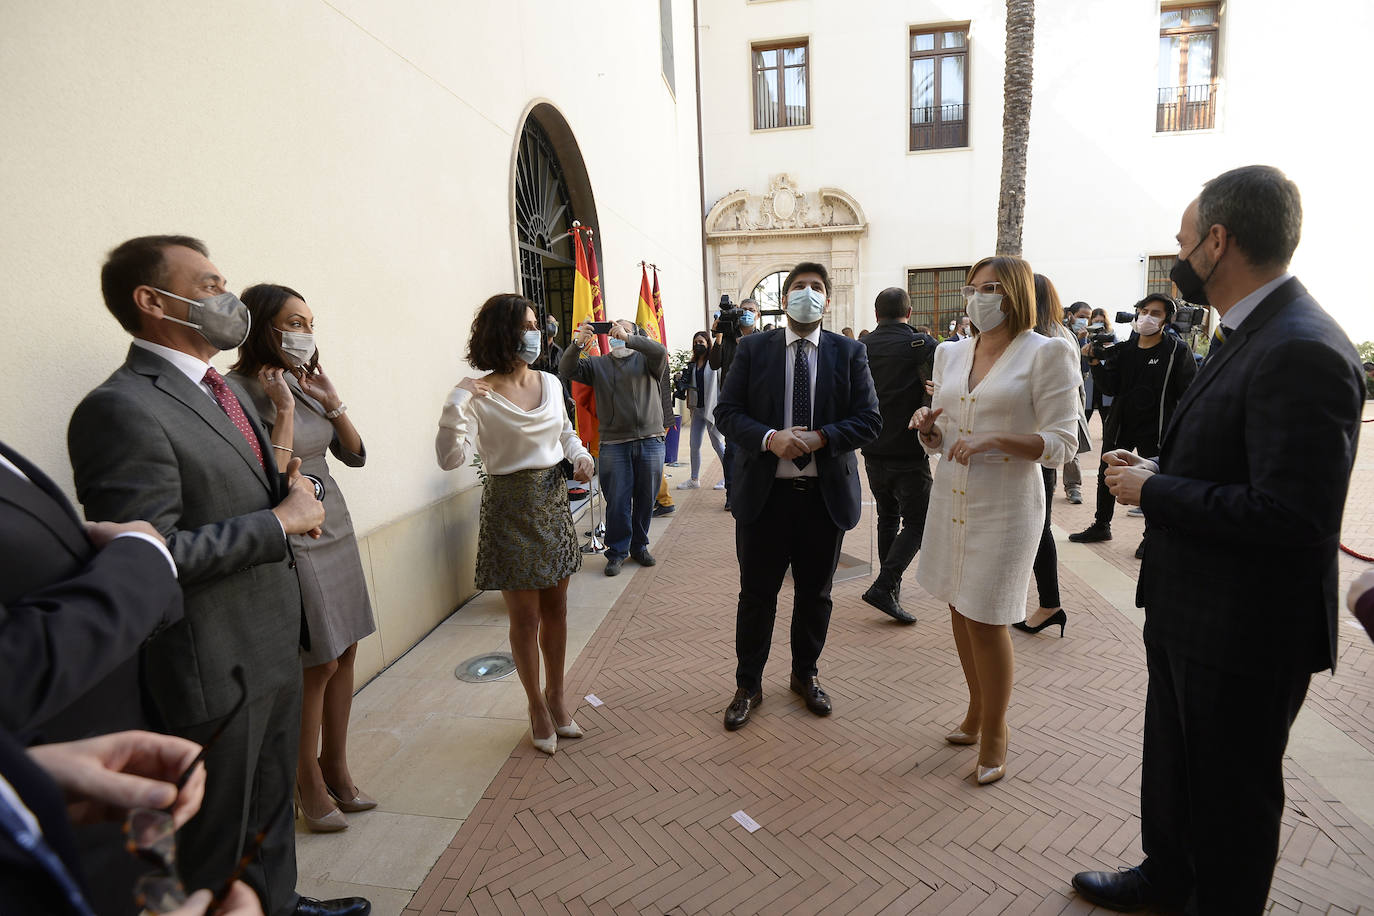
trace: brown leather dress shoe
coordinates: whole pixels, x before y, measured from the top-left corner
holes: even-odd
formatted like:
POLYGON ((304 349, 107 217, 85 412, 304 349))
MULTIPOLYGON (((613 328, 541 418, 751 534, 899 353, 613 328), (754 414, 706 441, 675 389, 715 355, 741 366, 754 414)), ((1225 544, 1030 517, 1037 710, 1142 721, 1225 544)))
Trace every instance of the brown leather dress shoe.
POLYGON ((813 676, 804 679, 793 673, 790 680, 790 687, 793 692, 802 696, 809 710, 817 716, 827 716, 831 714, 832 708, 831 700, 826 693, 820 686, 817 678, 813 676))
POLYGON ((726 729, 732 731, 741 728, 749 719, 753 709, 758 707, 762 700, 761 690, 751 694, 747 689, 739 688, 736 692, 724 715, 724 725, 726 729))

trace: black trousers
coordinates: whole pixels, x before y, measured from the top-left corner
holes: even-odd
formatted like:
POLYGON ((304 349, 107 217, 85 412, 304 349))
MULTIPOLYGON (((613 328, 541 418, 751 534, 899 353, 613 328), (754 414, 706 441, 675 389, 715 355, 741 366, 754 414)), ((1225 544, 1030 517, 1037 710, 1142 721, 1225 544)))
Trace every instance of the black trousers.
POLYGON ((873 585, 889 590, 899 590, 905 572, 921 547, 932 481, 928 458, 900 461, 865 458, 865 468, 877 512, 877 549, 881 570, 873 585))
POLYGON ((762 514, 753 522, 735 526, 741 588, 737 612, 737 687, 755 692, 761 689, 762 674, 769 654, 779 591, 789 565, 793 571, 794 595, 791 629, 792 672, 805 679, 817 674, 817 663, 826 639, 832 607, 831 590, 844 532, 832 521, 824 505, 817 478, 775 479, 762 514))
POLYGON ((1284 804, 1282 759, 1292 724, 1305 697, 1311 675, 1259 670, 1240 675, 1212 668, 1159 643, 1146 640, 1146 657, 1149 679, 1145 712, 1141 794, 1142 844, 1147 858, 1141 867, 1153 885, 1191 911, 1206 914, 1260 914, 1264 909, 1279 849, 1280 820, 1284 804))
MULTIPOLYGON (((202 810, 177 833, 178 868, 188 891, 205 887, 216 891, 236 867, 245 850, 259 831, 268 831, 258 855, 248 865, 242 878, 258 893, 265 916, 282 916, 293 913, 299 898, 295 891, 296 868, 293 802, 302 692, 299 668, 293 681, 261 697, 248 701, 205 758, 207 781, 202 810)), ((221 719, 175 731, 180 735, 201 744, 208 741, 221 719)))
MULTIPOLYGON (((1101 450, 1103 455, 1110 451, 1123 448, 1133 450, 1143 457, 1157 457, 1159 449, 1154 434, 1146 435, 1119 434, 1113 438, 1109 438, 1105 432, 1101 450)), ((1109 526, 1113 518, 1116 502, 1107 485, 1105 475, 1106 465, 1105 460, 1100 458, 1098 472, 1096 501, 1095 522, 1101 525, 1109 526)))
POLYGON ((1037 587, 1039 606, 1045 608, 1058 608, 1061 603, 1057 565, 1057 550, 1051 531, 1051 515, 1054 492, 1057 480, 1056 469, 1041 467, 1046 494, 1045 519, 1039 546, 1033 564, 1033 571, 1037 587))

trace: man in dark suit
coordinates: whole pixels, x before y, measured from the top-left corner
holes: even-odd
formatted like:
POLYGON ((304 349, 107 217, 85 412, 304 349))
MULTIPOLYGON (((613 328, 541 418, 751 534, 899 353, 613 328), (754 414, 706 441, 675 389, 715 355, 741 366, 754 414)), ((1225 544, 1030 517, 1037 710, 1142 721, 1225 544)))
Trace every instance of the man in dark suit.
POLYGON ((1179 403, 1156 461, 1121 450, 1107 454, 1109 488, 1121 503, 1143 507, 1149 530, 1136 598, 1146 613, 1144 635, 1149 682, 1145 712, 1141 804, 1144 862, 1137 869, 1077 874, 1073 885, 1088 901, 1119 910, 1186 905, 1200 913, 1261 913, 1277 857, 1284 792, 1281 757, 1313 672, 1334 668, 1337 633, 1337 555, 1340 524, 1356 448, 1364 389, 1360 362, 1346 335, 1286 269, 1301 232, 1301 207, 1297 187, 1275 168, 1250 165, 1211 179, 1184 213, 1178 236, 1180 256, 1171 275, 1186 301, 1215 306, 1226 334, 1179 403))
POLYGON ((882 434, 861 449, 877 515, 877 547, 881 570, 861 599, 902 623, 913 624, 917 619, 901 607, 899 599, 903 575, 920 549, 932 482, 929 460, 908 422, 916 410, 931 403, 924 386, 933 378, 933 360, 938 342, 908 325, 911 309, 907 291, 893 286, 880 292, 875 301, 876 328, 861 339, 865 346, 882 417, 882 434))
POLYGON ((22 736, 41 732, 47 740, 65 740, 137 725, 141 719, 137 660, 139 647, 155 630, 182 618, 182 603, 173 562, 162 537, 147 521, 82 523, 68 500, 45 474, 17 452, 0 442, 0 726, 22 736))
POLYGON ((248 701, 206 757, 210 777, 203 812, 177 835, 181 875, 193 886, 218 886, 234 868, 248 837, 272 828, 245 874, 270 914, 367 913, 367 900, 312 902, 295 894, 295 845, 291 819, 277 815, 292 803, 300 708, 301 598, 286 535, 316 533, 324 512, 294 459, 288 476, 277 474, 269 441, 248 398, 210 366, 209 358, 242 342, 248 332, 248 309, 231 294, 200 241, 176 235, 132 239, 112 251, 101 273, 106 307, 135 338, 123 366, 82 400, 71 419, 68 441, 79 497, 89 518, 117 520, 147 518, 167 539, 185 595, 185 618, 154 638, 145 650, 146 678, 162 728, 203 744, 227 716, 240 694, 230 669, 243 665, 248 701))
POLYGON ((741 337, 715 413, 718 428, 736 445, 731 493, 741 585, 737 614, 737 690, 724 718, 726 729, 742 727, 762 699, 761 681, 770 646, 779 589, 790 564, 794 580, 791 687, 816 715, 830 715, 832 702, 819 683, 817 663, 825 642, 832 605, 830 593, 844 532, 856 525, 862 511, 855 450, 878 436, 882 423, 863 344, 821 329, 821 319, 829 302, 830 284, 825 266, 805 261, 792 269, 783 287, 787 300, 787 328, 741 337))

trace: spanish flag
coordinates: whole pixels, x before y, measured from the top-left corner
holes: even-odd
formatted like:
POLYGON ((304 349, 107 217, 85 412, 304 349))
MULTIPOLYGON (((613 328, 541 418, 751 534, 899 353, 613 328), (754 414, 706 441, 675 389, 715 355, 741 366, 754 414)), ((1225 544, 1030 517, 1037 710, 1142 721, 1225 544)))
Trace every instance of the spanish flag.
MULTIPOLYGON (((574 330, 586 321, 604 321, 604 310, 601 305, 599 279, 589 229, 576 226, 572 230, 574 245, 575 267, 572 319, 574 330), (583 231, 589 235, 585 249, 582 237, 583 231), (591 249, 589 262, 587 248, 591 249)), ((574 381, 570 388, 576 407, 576 425, 579 436, 594 457, 599 454, 599 432, 593 386, 574 381)), ((596 335, 582 354, 582 359, 610 351, 607 335, 596 335)))
POLYGON ((654 298, 650 291, 647 273, 643 264, 641 264, 641 285, 638 302, 636 322, 637 326, 645 330, 649 338, 660 344, 664 344, 662 337, 662 324, 654 306, 654 298))
POLYGON ((654 266, 654 271, 652 291, 653 303, 654 309, 657 316, 661 339, 660 341, 666 348, 666 325, 658 278, 657 268, 654 266))

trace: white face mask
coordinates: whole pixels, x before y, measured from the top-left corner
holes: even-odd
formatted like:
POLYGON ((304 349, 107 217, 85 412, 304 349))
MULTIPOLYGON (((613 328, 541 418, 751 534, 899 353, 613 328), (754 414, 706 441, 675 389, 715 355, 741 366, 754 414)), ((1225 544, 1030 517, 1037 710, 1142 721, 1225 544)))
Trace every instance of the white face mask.
POLYGON ((1134 321, 1133 326, 1137 333, 1143 336, 1151 336, 1158 333, 1161 329, 1161 322, 1157 317, 1149 315, 1138 315, 1134 321))
POLYGON ((792 291, 788 294, 787 307, 786 311, 789 317, 799 324, 808 325, 820 320, 823 314, 826 300, 825 294, 810 287, 792 291))
POLYGON ((973 325, 977 327, 980 332, 987 332, 997 327, 1004 321, 1006 316, 1001 309, 1003 294, 976 292, 966 299, 966 307, 973 325))
POLYGON ((302 367, 309 363, 316 351, 313 333, 282 331, 280 332, 282 340, 281 350, 289 359, 293 361, 294 367, 302 367))

